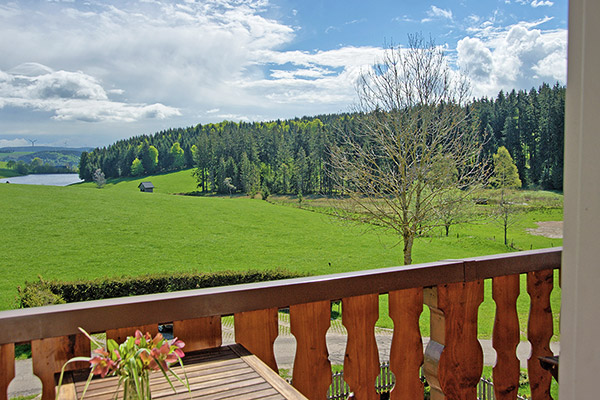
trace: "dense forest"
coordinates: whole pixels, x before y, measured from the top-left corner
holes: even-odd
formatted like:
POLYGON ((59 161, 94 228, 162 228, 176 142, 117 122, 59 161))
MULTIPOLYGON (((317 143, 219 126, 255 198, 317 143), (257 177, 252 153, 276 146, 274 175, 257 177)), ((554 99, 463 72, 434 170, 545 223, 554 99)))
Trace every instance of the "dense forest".
MULTIPOLYGON (((237 192, 252 193, 261 192, 285 194, 332 193, 334 187, 328 152, 332 144, 339 144, 343 132, 354 132, 358 114, 331 114, 280 121, 247 123, 223 122, 169 130, 119 141, 109 146, 82 153, 79 166, 81 179, 92 181, 94 172, 99 169, 109 178, 148 175, 193 167, 200 192, 232 193, 237 192)), ((484 145, 484 156, 490 159, 500 146, 505 146, 515 161, 524 187, 563 190, 563 155, 565 87, 558 84, 551 86, 544 84, 537 89, 502 92, 494 99, 476 99, 468 105, 469 113, 478 125, 480 139, 484 145)))

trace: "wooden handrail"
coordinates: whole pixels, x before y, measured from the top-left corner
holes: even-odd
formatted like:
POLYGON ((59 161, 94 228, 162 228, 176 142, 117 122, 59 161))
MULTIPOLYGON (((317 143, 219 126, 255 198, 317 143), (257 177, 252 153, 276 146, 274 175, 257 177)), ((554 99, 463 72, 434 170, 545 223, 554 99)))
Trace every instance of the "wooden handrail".
POLYGON ((464 282, 501 276, 560 268, 562 247, 536 250, 413 265, 258 283, 120 298, 91 301, 17 310, 0 311, 0 344, 23 342, 39 339, 76 334, 79 326, 84 326, 91 332, 220 315, 229 315, 242 312, 272 308, 281 308, 295 305, 327 300, 338 300, 343 298, 376 293, 380 294, 404 289, 435 286, 440 284, 464 282))

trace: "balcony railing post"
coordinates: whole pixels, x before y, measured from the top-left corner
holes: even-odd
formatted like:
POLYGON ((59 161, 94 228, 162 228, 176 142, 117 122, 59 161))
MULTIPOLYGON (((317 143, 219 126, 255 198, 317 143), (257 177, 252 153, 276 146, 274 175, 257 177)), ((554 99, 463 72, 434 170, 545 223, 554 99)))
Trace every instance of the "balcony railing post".
POLYGON ((496 304, 496 313, 493 331, 493 345, 497 355, 497 361, 493 370, 494 392, 497 400, 514 400, 519 387, 520 364, 516 352, 520 339, 520 331, 516 304, 520 289, 520 275, 509 275, 492 278, 492 296, 496 304))
MULTIPOLYGON (((60 372, 64 364, 70 359, 75 356, 89 356, 91 352, 89 340, 82 334, 72 335, 46 339, 34 340, 31 343, 33 373, 42 381, 42 400, 55 400, 55 373, 60 372)), ((66 370, 73 370, 90 367, 87 362, 77 362, 67 365, 66 370)))
POLYGON ((185 344, 184 351, 193 351, 222 346, 222 339, 221 316, 207 317, 173 322, 173 335, 182 340, 185 344))
POLYGON ((479 306, 483 300, 483 280, 469 282, 445 284, 432 288, 426 289, 425 302, 430 308, 431 312, 430 331, 430 340, 425 353, 424 374, 431 388, 431 400, 471 400, 476 398, 477 385, 480 379, 483 367, 483 354, 481 346, 477 339, 477 318, 479 306))
POLYGON ((0 400, 7 400, 7 393, 8 387, 15 375, 15 357, 14 344, 8 344, 0 345, 0 400))
POLYGON ((550 390, 552 375, 541 367, 538 357, 545 356, 552 356, 553 354, 550 348, 550 342, 553 332, 553 325, 552 312, 550 302, 550 297, 553 287, 553 277, 554 271, 550 269, 536 272, 529 272, 527 275, 527 290, 531 298, 530 313, 528 323, 528 338, 532 347, 531 355, 528 361, 528 372, 532 397, 533 400, 551 399, 550 390))
POLYGON ((330 326, 331 310, 330 300, 290 306, 290 329, 297 342, 293 371, 293 386, 309 399, 324 399, 332 382, 331 365, 329 360, 326 339, 326 333, 330 326))
POLYGON ((420 369, 423 362, 423 347, 419 324, 419 318, 423 309, 423 288, 413 288, 389 292, 389 314, 394 323, 394 330, 390 353, 390 369, 395 374, 396 382, 395 388, 391 393, 391 400, 409 400, 423 398, 424 392, 423 384, 420 379, 420 369))
POLYGON ((243 346, 249 351, 255 355, 276 372, 278 373, 278 367, 275 359, 273 346, 278 334, 278 312, 277 308, 271 308, 267 309, 238 313, 234 313, 234 319, 235 341, 243 346))
POLYGON ((379 400, 375 387, 376 379, 380 372, 379 354, 374 332, 375 324, 379 316, 379 295, 375 294, 342 298, 342 322, 348 333, 348 338, 344 361, 344 376, 356 400, 379 400))

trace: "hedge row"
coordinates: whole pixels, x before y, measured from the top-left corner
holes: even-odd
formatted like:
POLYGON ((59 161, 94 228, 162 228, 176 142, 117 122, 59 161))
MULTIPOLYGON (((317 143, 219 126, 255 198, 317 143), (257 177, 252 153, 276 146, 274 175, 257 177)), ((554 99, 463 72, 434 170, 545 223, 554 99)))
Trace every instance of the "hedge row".
POLYGON ((228 271, 212 273, 167 273, 148 275, 137 277, 122 277, 70 282, 52 281, 47 281, 39 277, 39 281, 33 282, 26 282, 23 287, 18 286, 17 307, 22 308, 120 297, 186 290, 192 289, 242 284, 300 277, 306 275, 282 270, 271 270, 259 271, 251 270, 249 271, 228 271))

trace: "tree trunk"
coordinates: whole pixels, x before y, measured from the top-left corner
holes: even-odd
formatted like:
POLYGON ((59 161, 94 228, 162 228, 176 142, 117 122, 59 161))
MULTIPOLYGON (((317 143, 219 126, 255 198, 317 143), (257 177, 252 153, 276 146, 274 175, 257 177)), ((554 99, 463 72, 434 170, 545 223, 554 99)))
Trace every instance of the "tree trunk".
POLYGON ((412 249, 414 237, 414 235, 410 234, 408 234, 403 236, 404 248, 403 247, 404 259, 404 265, 408 265, 412 264, 412 249))
POLYGON ((445 224, 445 229, 446 237, 450 236, 449 235, 450 224, 445 224))

